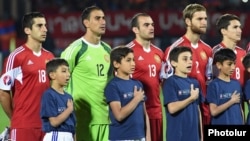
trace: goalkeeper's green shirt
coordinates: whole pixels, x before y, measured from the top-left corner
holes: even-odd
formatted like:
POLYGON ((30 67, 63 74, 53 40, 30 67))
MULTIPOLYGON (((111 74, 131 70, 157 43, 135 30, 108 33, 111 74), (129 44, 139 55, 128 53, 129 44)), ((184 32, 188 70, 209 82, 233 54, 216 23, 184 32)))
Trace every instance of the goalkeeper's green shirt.
POLYGON ((82 38, 80 38, 71 44, 62 52, 61 57, 68 61, 71 73, 71 78, 66 90, 73 96, 77 118, 82 118, 81 121, 86 122, 90 122, 90 124, 109 124, 108 113, 108 106, 104 94, 104 89, 107 83, 108 79, 108 75, 110 67, 110 53, 111 49, 109 45, 101 41, 100 44, 96 45, 89 43, 82 38))

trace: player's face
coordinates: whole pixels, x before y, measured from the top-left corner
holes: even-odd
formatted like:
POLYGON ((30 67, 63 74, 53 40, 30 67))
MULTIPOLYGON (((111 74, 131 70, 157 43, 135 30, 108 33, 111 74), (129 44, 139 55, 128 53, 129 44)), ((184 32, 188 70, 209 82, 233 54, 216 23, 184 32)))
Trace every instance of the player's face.
POLYGON ((227 39, 231 40, 235 42, 237 42, 241 40, 242 29, 241 28, 241 23, 237 20, 232 20, 227 28, 228 29, 223 29, 223 33, 222 31, 223 37, 229 38, 227 39))
POLYGON ((175 74, 179 75, 180 76, 184 76, 184 77, 191 72, 192 66, 192 54, 189 52, 182 52, 184 53, 180 53, 178 58, 178 62, 176 62, 173 64, 175 67, 175 74))
POLYGON ((45 18, 40 18, 41 17, 37 18, 34 18, 33 20, 34 24, 32 25, 32 29, 30 29, 26 28, 27 31, 26 32, 28 35, 28 37, 36 41, 40 42, 44 42, 46 38, 47 32, 48 31, 46 26, 46 22, 45 18))
POLYGON ((105 16, 103 11, 101 10, 95 10, 91 12, 90 15, 89 20, 86 20, 86 24, 85 25, 87 29, 88 30, 94 34, 98 36, 100 36, 104 34, 105 34, 106 26, 105 16))
POLYGON ((218 63, 216 64, 218 69, 220 70, 219 75, 221 77, 230 77, 233 73, 235 70, 235 62, 233 61, 228 60, 224 61, 221 65, 221 63, 218 63))
POLYGON ((69 67, 65 66, 66 65, 62 65, 60 66, 59 66, 55 73, 54 78, 55 76, 55 80, 54 83, 59 86, 65 86, 67 85, 70 78, 70 74, 69 67))
POLYGON ((202 34, 206 33, 207 25, 207 15, 205 11, 198 11, 199 12, 195 12, 193 15, 193 18, 191 19, 190 26, 191 31, 196 34, 202 34))
POLYGON ((150 40, 154 38, 154 23, 151 17, 147 16, 142 16, 138 17, 138 23, 139 25, 138 30, 138 34, 139 38, 143 39, 144 40, 150 40))
POLYGON ((117 74, 120 76, 126 77, 133 73, 135 69, 135 68, 134 54, 133 53, 129 53, 126 57, 122 58, 121 63, 120 62, 119 67, 117 71, 117 74))

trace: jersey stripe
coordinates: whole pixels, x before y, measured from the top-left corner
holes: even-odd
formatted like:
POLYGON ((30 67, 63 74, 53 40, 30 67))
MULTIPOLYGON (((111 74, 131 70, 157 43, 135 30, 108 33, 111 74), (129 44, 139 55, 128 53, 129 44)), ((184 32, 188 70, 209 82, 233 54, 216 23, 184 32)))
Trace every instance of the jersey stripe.
POLYGON ((26 49, 21 46, 18 48, 13 52, 12 52, 8 58, 6 66, 6 70, 5 71, 7 72, 13 68, 14 62, 16 55, 18 55, 20 53, 24 50, 26 49))

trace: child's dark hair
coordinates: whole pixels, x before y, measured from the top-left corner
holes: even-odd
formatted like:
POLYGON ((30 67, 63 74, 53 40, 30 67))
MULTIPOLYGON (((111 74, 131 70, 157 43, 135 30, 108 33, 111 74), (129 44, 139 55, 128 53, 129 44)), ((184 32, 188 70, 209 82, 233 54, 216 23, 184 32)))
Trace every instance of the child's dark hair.
POLYGON ((236 55, 232 49, 226 48, 225 48, 218 50, 214 55, 213 64, 216 64, 217 62, 222 63, 227 60, 234 61, 236 60, 236 55))
POLYGON ((250 53, 247 53, 245 57, 243 58, 242 62, 245 68, 246 69, 250 68, 250 53))
POLYGON ((111 64, 115 70, 117 69, 113 66, 113 62, 115 61, 119 63, 121 63, 122 58, 125 58, 129 53, 133 53, 133 50, 131 48, 124 46, 120 46, 113 48, 110 55, 111 64))
POLYGON ((178 62, 178 58, 181 53, 186 52, 190 52, 192 55, 192 51, 189 47, 181 46, 177 46, 179 47, 174 47, 170 52, 169 56, 169 60, 172 61, 178 62))
POLYGON ((69 66, 68 62, 64 59, 60 58, 55 58, 51 60, 46 64, 46 73, 48 76, 51 81, 51 79, 49 75, 51 72, 55 72, 58 68, 60 66, 64 65, 68 67, 69 66))

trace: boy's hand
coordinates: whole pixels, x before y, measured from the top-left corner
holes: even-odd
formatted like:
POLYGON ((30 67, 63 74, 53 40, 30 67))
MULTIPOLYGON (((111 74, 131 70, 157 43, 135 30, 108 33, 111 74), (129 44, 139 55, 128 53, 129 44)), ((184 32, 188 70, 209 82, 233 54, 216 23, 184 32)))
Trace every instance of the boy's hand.
POLYGON ((237 91, 233 91, 235 92, 231 95, 231 101, 234 103, 240 103, 240 93, 237 93, 237 91))
POLYGON ((68 99, 67 103, 67 107, 73 112, 74 108, 73 107, 73 100, 72 99, 68 99))
POLYGON ((198 88, 194 88, 194 86, 195 85, 191 84, 190 97, 193 99, 191 100, 196 100, 199 96, 199 89, 198 88))
POLYGON ((142 101, 144 101, 144 96, 145 98, 144 94, 144 90, 143 92, 142 88, 138 88, 140 89, 138 90, 137 86, 134 86, 134 98, 135 98, 139 101, 137 102, 142 101))

